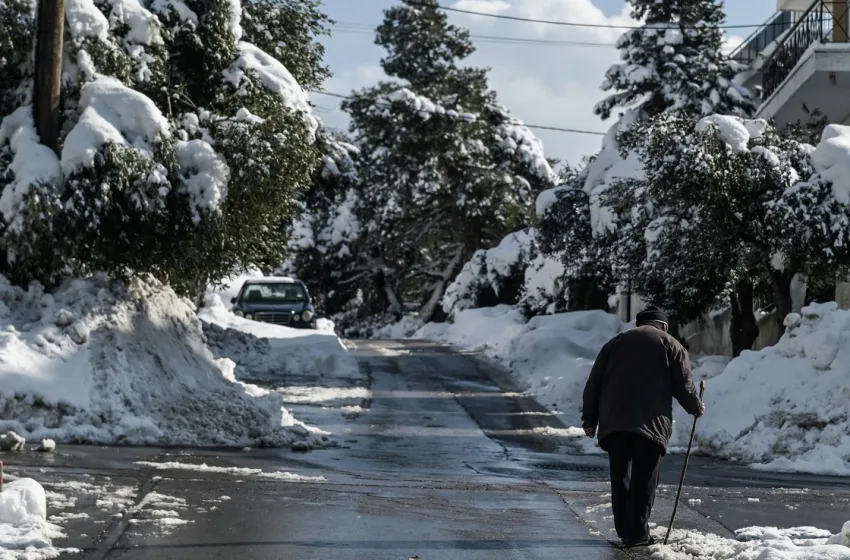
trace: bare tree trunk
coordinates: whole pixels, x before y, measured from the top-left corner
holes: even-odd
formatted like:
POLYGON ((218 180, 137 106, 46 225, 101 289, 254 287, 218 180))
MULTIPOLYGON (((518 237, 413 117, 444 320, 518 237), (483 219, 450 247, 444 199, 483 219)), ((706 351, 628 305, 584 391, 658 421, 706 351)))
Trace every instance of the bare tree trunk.
POLYGON ((752 283, 748 280, 742 279, 737 282, 731 298, 732 315, 730 329, 730 335, 733 351, 733 356, 737 357, 745 350, 750 350, 759 334, 759 328, 754 312, 754 292, 752 283))
POLYGON ((393 288, 389 283, 388 276, 384 267, 382 267, 377 270, 377 274, 375 276, 375 280, 380 292, 383 294, 390 311, 396 320, 400 320, 403 313, 403 308, 393 288))
POLYGON ((784 334, 784 320, 792 311, 791 283, 794 275, 787 271, 782 272, 773 272, 771 280, 771 284, 773 291, 776 308, 776 319, 779 325, 779 332, 784 334))
POLYGON ((38 4, 38 24, 35 54, 33 102, 33 118, 41 143, 49 147, 55 152, 59 153, 61 81, 64 31, 64 0, 40 0, 38 4))
POLYGON ((438 306, 445 292, 447 285, 454 275, 455 270, 460 265, 463 253, 462 247, 456 251, 454 256, 437 279, 432 290, 431 296, 420 312, 420 319, 425 323, 430 322, 434 316, 438 306))

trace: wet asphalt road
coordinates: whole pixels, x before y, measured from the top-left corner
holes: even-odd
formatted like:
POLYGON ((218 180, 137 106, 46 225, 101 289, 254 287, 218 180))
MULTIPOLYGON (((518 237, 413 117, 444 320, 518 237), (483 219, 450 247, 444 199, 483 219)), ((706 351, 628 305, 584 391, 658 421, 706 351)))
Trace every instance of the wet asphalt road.
MULTIPOLYGON (((604 538, 612 534, 605 457, 573 455, 569 440, 535 433, 534 429, 564 426, 536 402, 522 395, 503 371, 478 357, 422 342, 363 343, 354 346, 361 365, 361 375, 347 379, 284 378, 279 385, 338 389, 313 403, 293 398, 290 406, 298 417, 334 433, 339 447, 299 454, 285 449, 210 450, 61 446, 54 455, 2 454, 8 474, 37 478, 48 491, 49 512, 69 536, 55 541, 56 546, 80 549, 62 557, 92 559, 169 559, 384 560, 621 559, 642 557, 640 550, 627 553, 610 548, 604 538), (326 480, 287 482, 251 474, 156 468, 138 463, 175 462, 290 472, 326 480)), ((850 516, 850 491, 844 479, 759 473, 738 466, 693 458, 676 526, 730 536, 735 529, 750 525, 789 526, 812 525, 836 531, 850 516)), ((666 526, 681 467, 680 457, 667 457, 653 521, 666 526)))

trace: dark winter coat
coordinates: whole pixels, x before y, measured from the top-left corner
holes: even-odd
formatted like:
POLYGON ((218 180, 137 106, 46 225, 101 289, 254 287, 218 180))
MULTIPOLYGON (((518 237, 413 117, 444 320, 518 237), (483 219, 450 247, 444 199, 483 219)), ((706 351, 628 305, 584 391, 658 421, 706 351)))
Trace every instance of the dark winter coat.
POLYGON ((674 397, 689 414, 697 414, 702 405, 697 393, 686 352, 676 339, 662 330, 652 326, 641 326, 620 334, 608 342, 599 353, 586 385, 583 397, 582 421, 585 427, 596 427, 600 446, 605 449, 604 437, 617 432, 637 433, 657 443, 666 449, 672 433, 672 401, 674 397))

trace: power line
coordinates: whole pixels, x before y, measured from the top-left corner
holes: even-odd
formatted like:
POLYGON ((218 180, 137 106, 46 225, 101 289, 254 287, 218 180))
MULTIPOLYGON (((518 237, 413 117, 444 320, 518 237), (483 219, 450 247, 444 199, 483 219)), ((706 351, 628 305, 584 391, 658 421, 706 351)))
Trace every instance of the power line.
MULTIPOLYGON (((580 134, 604 136, 607 133, 601 132, 570 128, 528 124, 522 123, 528 128, 561 132, 580 134)), ((314 91, 316 93, 345 100, 351 99, 351 96, 325 91, 314 91)), ((432 113, 432 111, 420 110, 420 112, 428 113, 432 113)))
MULTIPOLYGON (((582 47, 580 46, 599 47, 615 47, 616 43, 606 42, 576 41, 539 39, 524 37, 515 37, 492 35, 483 35, 471 34, 469 37, 477 42, 503 44, 541 46, 582 47)), ((374 26, 369 26, 366 24, 355 23, 339 22, 335 25, 337 32, 344 33, 366 35, 374 35, 374 26)))
MULTIPOLYGON (((594 24, 570 22, 546 20, 542 20, 501 14, 494 14, 476 11, 437 5, 436 8, 444 11, 461 13, 522 22, 576 27, 618 29, 641 29, 645 26, 600 24, 594 24)), ((748 25, 730 25, 718 26, 719 29, 731 29, 758 28, 763 26, 763 23, 748 25)), ((408 0, 407 3, 413 6, 428 7, 434 7, 433 4, 412 0, 408 0)), ((684 28, 696 28, 696 26, 684 26, 684 28)))

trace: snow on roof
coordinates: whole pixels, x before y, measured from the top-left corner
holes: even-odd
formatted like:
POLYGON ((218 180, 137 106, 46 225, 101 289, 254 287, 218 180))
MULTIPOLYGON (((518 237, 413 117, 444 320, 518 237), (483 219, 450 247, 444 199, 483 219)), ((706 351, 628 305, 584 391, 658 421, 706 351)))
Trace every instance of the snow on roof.
POLYGON ((267 276, 269 277, 252 278, 245 281, 245 284, 256 283, 296 283, 299 281, 291 277, 275 276, 267 276))

